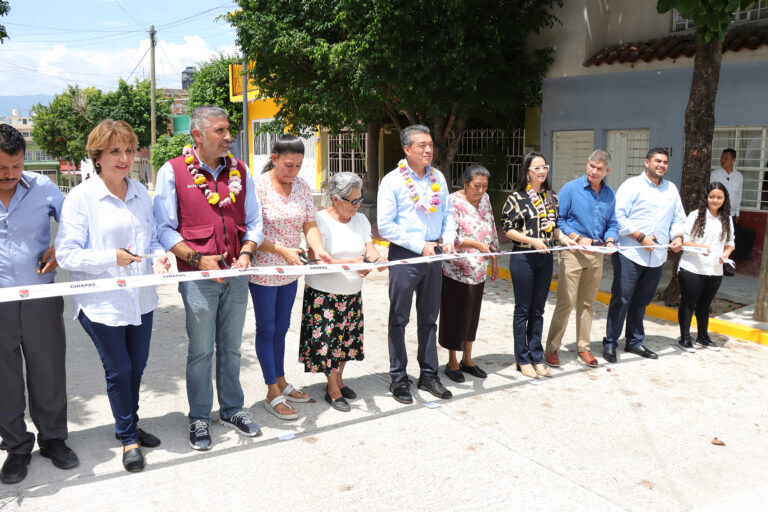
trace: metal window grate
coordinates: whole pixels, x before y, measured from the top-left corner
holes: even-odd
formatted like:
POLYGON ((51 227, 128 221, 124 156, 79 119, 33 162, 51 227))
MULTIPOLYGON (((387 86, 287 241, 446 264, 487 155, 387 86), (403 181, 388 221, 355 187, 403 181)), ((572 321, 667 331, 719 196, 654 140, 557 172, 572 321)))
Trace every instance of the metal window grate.
MULTIPOLYGON (((768 18, 768 0, 759 0, 753 4, 752 8, 746 9, 737 9, 734 14, 734 23, 745 22, 768 18)), ((672 32, 683 31, 696 28, 693 21, 685 18, 675 9, 673 9, 672 26, 672 32)))
POLYGON ((712 146, 712 170, 720 166, 720 158, 724 149, 729 148, 735 149, 737 154, 735 168, 742 173, 744 179, 741 209, 746 210, 768 210, 768 127, 715 127, 712 146))
POLYGON ((340 134, 328 134, 328 167, 329 175, 341 172, 352 172, 358 175, 365 181, 366 177, 365 152, 366 134, 360 134, 348 132, 344 132, 340 134))
POLYGON ((520 128, 508 131, 497 129, 477 129, 465 130, 459 149, 456 154, 451 168, 449 185, 453 188, 460 188, 462 184, 461 177, 466 167, 472 163, 478 163, 486 167, 491 174, 489 185, 489 190, 511 191, 513 187, 520 170, 524 153, 524 129, 520 128))

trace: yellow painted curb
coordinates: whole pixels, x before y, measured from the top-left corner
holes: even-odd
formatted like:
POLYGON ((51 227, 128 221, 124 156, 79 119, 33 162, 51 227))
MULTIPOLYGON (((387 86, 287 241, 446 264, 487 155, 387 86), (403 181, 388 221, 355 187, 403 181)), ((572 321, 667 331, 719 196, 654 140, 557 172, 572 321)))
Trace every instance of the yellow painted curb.
MULTIPOLYGON (((742 325, 715 318, 710 318, 709 325, 709 330, 721 334, 747 341, 764 345, 768 345, 768 331, 742 325)), ((677 310, 662 305, 650 304, 646 309, 646 314, 652 317, 677 323, 677 310)), ((610 304, 611 294, 606 292, 598 291, 596 301, 606 304, 610 304)), ((500 279, 511 280, 511 276, 508 268, 500 267, 498 270, 498 275, 500 279)), ((380 239, 374 239, 375 244, 388 247, 390 242, 380 239)), ((550 286, 550 291, 557 291, 558 281, 553 279, 550 286)), ((692 325, 696 326, 696 321, 693 317, 692 325)), ((490 275, 490 266, 488 271, 490 275)))

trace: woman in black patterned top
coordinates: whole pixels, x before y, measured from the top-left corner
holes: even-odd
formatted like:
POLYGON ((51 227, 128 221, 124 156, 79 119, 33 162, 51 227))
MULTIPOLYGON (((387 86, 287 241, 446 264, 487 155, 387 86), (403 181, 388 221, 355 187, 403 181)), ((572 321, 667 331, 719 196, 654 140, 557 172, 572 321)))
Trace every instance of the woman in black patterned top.
MULTIPOLYGON (((553 255, 549 252, 510 255, 509 266, 514 288, 515 304, 513 325, 515 358, 518 370, 527 377, 536 378, 543 376, 551 377, 551 372, 543 363, 542 333, 543 329, 543 314, 553 271, 553 255)), ((514 243, 513 251, 547 250, 557 238, 558 201, 548 178, 549 167, 541 153, 530 152, 523 159, 522 172, 514 190, 505 203, 501 216, 504 232, 514 243)))

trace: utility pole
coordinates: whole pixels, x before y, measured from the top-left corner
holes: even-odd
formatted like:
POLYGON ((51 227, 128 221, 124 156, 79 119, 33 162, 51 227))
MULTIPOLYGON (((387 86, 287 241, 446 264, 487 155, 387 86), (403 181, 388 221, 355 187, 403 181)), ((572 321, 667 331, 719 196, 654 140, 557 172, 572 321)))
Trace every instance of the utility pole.
MULTIPOLYGON (((150 153, 152 150, 157 141, 156 124, 156 91, 155 68, 155 34, 156 34, 154 26, 153 24, 150 28, 150 58, 151 62, 150 65, 151 77, 150 75, 151 87, 151 145, 150 153)), ((156 182, 156 170, 152 166, 151 185, 151 189, 154 190, 156 182)))
POLYGON ((251 166, 249 151, 249 132, 248 109, 248 92, 247 59, 245 54, 243 51, 242 72, 242 99, 243 121, 241 141, 241 152, 242 160, 251 166))

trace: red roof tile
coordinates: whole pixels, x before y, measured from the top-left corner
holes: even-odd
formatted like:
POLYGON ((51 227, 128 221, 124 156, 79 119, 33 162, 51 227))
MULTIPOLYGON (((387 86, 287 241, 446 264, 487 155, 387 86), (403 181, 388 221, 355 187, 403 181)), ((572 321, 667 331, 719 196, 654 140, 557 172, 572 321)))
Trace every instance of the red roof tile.
MULTIPOLYGON (((591 57, 584 63, 586 67, 628 62, 633 63, 639 60, 650 62, 654 60, 675 59, 681 57, 692 57, 695 53, 695 37, 692 33, 688 35, 679 35, 639 42, 633 42, 607 46, 591 57)), ((753 50, 763 45, 768 45, 768 25, 752 26, 730 30, 726 35, 723 45, 723 53, 729 52, 737 52, 743 49, 753 50)))

